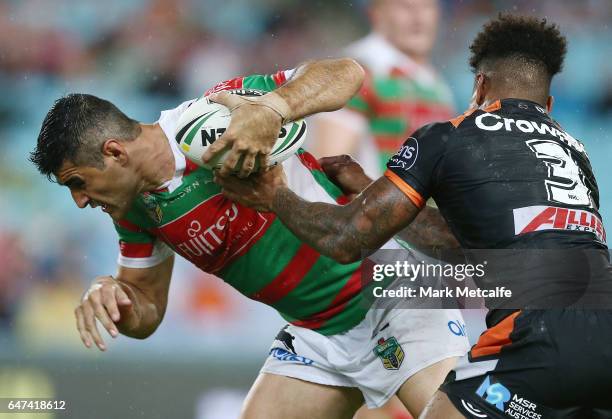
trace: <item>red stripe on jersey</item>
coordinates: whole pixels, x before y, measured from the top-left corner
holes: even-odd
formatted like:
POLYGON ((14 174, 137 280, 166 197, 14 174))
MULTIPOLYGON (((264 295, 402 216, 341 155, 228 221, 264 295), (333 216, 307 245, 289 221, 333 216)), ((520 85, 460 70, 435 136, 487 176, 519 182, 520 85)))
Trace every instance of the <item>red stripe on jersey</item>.
POLYGON ((395 101, 381 101, 376 104, 377 117, 403 116, 407 114, 423 116, 428 115, 434 116, 430 122, 434 120, 445 121, 453 116, 453 110, 447 104, 415 100, 399 100, 395 101))
POLYGON ((202 96, 207 96, 210 94, 220 91, 225 90, 238 89, 242 88, 243 84, 243 77, 236 77, 236 78, 229 80, 224 81, 219 83, 213 87, 207 90, 202 96))
POLYGON ((275 83, 277 87, 284 83, 286 81, 286 77, 285 72, 281 70, 282 71, 279 71, 272 76, 275 83))
POLYGON ((362 266, 360 266, 351 276, 343 287, 339 292, 326 310, 319 313, 309 319, 299 320, 292 322, 293 325, 310 329, 320 329, 326 321, 344 310, 349 301, 362 289, 362 283, 361 278, 362 266))
POLYGON ((317 159, 309 153, 307 152, 302 152, 298 154, 298 156, 303 165, 310 170, 323 171, 322 167, 319 163, 317 159))
POLYGON ((290 292, 296 288, 320 257, 320 254, 306 244, 302 244, 289 263, 285 267, 282 272, 262 289, 251 296, 252 299, 271 305, 285 297, 290 292))
POLYGON ((150 257, 152 254, 154 245, 151 243, 128 243, 120 240, 120 252, 122 256, 132 258, 141 258, 150 257))
POLYGON ((394 154, 398 151, 406 140, 406 137, 409 135, 406 133, 396 135, 375 135, 374 138, 375 143, 379 151, 394 154))
POLYGON ((337 198, 336 199, 337 204, 341 205, 345 205, 351 202, 351 200, 348 196, 344 195, 342 195, 337 198))
POLYGON ((117 222, 117 224, 121 227, 132 232, 143 232, 144 230, 135 224, 127 220, 124 219, 117 222))
MULTIPOLYGON (((324 173, 322 167, 314 156, 307 152, 304 151, 300 153, 299 152, 298 157, 304 166, 308 169, 312 171, 319 171, 324 173)), ((345 195, 341 195, 335 198, 337 204, 344 205, 350 202, 350 198, 345 195)))
POLYGON ((186 167, 183 173, 183 176, 186 176, 192 172, 198 169, 199 167, 197 164, 188 159, 186 159, 186 167))

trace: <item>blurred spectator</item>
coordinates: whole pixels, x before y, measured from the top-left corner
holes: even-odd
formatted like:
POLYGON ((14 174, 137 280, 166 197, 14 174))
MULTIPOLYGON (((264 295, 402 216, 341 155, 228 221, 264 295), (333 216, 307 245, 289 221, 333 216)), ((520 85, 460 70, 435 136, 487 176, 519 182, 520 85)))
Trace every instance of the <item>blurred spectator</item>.
POLYGON ((425 124, 452 118, 454 113, 450 89, 429 62, 439 22, 439 6, 437 0, 372 0, 369 11, 373 32, 346 48, 346 55, 356 58, 366 69, 367 75, 362 88, 344 109, 331 114, 325 114, 318 117, 313 142, 313 152, 319 156, 353 154, 372 177, 383 173, 387 161, 401 146, 407 137, 415 130, 425 124))

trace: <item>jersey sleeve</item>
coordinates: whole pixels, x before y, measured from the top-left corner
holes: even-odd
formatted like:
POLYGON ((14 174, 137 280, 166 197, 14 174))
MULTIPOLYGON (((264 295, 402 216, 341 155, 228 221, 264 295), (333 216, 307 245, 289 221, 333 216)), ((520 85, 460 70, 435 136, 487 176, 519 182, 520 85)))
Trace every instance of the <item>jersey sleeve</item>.
POLYGON ((372 77, 370 73, 366 71, 366 73, 363 84, 357 93, 349 100, 345 106, 346 109, 356 112, 366 117, 373 114, 375 106, 375 96, 372 77))
POLYGON ((292 77, 297 69, 290 69, 288 70, 282 70, 272 74, 252 74, 254 75, 243 76, 221 82, 205 92, 204 96, 223 90, 244 89, 251 89, 262 90, 267 92, 272 91, 279 87, 292 77))
POLYGON ((119 255, 117 261, 118 265, 130 268, 147 268, 155 266, 167 259, 173 252, 166 244, 150 233, 125 219, 114 223, 117 232, 119 236, 119 255))
POLYGON ((401 148, 390 159, 387 164, 387 169, 383 175, 393 182, 418 208, 423 207, 437 186, 440 168, 440 163, 445 153, 448 137, 448 123, 437 123, 425 126, 417 131, 405 141, 401 148))

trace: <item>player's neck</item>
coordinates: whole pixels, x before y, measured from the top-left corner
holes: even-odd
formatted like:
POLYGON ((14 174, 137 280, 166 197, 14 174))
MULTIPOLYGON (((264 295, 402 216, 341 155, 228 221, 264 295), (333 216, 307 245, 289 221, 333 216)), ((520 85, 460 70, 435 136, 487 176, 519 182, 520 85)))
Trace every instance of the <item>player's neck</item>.
POLYGON ((494 103, 498 100, 511 99, 520 99, 537 103, 545 109, 547 105, 547 97, 543 98, 540 94, 511 89, 503 89, 505 90, 493 91, 487 94, 481 107, 486 107, 494 103))
POLYGON ((141 192, 149 192, 157 189, 166 182, 173 178, 175 171, 175 161, 173 153, 164 132, 158 124, 141 124, 142 131, 141 136, 141 149, 138 155, 140 160, 139 169, 142 181, 141 192))

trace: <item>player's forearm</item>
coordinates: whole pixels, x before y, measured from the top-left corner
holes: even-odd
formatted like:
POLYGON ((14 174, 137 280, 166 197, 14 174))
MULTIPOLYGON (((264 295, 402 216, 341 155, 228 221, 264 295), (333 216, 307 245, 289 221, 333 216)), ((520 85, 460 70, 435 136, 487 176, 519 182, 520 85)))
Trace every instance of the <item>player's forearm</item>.
POLYGON ((364 78, 364 70, 357 62, 348 58, 319 60, 307 63, 299 67, 294 77, 288 82, 274 91, 286 101, 289 108, 288 119, 294 120, 320 112, 325 112, 340 109, 359 90, 364 78))
POLYGON ((115 323, 119 331, 124 335, 134 338, 143 339, 151 335, 157 328, 162 321, 165 310, 165 304, 156 301, 136 286, 117 277, 117 280, 132 302, 131 310, 126 310, 121 313, 121 317, 119 321, 115 323))
POLYGON ((400 232, 398 236, 412 245, 421 250, 427 252, 428 249, 455 249, 460 247, 459 243, 449 228, 447 224, 437 208, 425 206, 410 225, 400 232))
POLYGON ((350 263, 360 259, 362 255, 362 249, 368 249, 367 235, 357 230, 352 220, 351 212, 348 206, 343 207, 319 202, 308 202, 300 198, 288 188, 282 188, 276 193, 272 209, 286 226, 301 240, 322 254, 342 263, 350 263))

